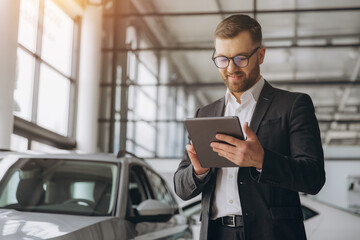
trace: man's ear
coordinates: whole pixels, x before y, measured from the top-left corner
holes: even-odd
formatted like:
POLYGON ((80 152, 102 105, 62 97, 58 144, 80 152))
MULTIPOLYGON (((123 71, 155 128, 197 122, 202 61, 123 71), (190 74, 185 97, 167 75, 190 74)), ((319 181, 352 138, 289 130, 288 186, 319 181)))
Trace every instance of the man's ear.
POLYGON ((265 53, 266 51, 264 46, 262 46, 259 50, 258 58, 259 64, 262 64, 264 60, 265 56, 265 53))

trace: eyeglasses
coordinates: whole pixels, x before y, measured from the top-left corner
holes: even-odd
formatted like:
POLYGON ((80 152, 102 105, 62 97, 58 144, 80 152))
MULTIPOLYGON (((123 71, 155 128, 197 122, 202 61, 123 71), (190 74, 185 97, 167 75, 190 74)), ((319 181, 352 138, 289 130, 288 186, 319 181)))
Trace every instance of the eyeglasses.
POLYGON ((231 59, 232 60, 233 60, 234 65, 241 68, 248 66, 250 57, 259 49, 260 49, 260 45, 259 47, 255 48, 252 53, 248 56, 241 55, 237 55, 233 57, 220 56, 214 57, 215 51, 215 49, 213 53, 212 59, 214 62, 217 68, 223 69, 228 67, 231 59))

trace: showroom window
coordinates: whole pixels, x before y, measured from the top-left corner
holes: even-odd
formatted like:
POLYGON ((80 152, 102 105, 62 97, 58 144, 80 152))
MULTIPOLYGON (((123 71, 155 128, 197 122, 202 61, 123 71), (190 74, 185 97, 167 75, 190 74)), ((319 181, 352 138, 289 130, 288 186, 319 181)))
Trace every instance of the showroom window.
POLYGON ((100 99, 101 105, 99 117, 99 136, 98 143, 101 151, 117 153, 121 148, 144 158, 180 158, 183 154, 184 149, 188 139, 183 123, 184 117, 193 116, 194 109, 188 107, 197 105, 194 92, 186 90, 184 77, 179 73, 175 63, 177 57, 166 51, 154 51, 150 50, 134 51, 130 49, 142 48, 146 49, 156 48, 158 44, 156 38, 147 29, 146 24, 139 20, 125 23, 111 15, 107 16, 105 11, 103 22, 104 37, 103 42, 102 75, 100 89, 101 94, 100 99), (123 45, 114 35, 120 36, 125 35, 123 45), (115 30, 122 24, 127 27, 121 31, 115 30))
MULTIPOLYGON (((32 142, 38 142, 60 148, 71 148, 75 147, 73 127, 75 103, 75 90, 77 74, 76 59, 78 52, 78 19, 73 18, 52 0, 20 0, 17 60, 17 74, 14 95, 14 108, 15 122, 14 133, 27 139, 27 148, 32 149, 32 142)), ((17 139, 21 139, 23 145, 24 140, 18 137, 13 137, 11 149, 17 150, 17 139)))

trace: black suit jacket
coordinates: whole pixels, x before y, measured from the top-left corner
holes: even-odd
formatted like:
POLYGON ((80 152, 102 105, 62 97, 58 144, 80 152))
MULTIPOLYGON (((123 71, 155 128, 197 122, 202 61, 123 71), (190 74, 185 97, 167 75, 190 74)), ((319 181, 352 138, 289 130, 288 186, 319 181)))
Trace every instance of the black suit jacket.
MULTIPOLYGON (((245 236, 247 240, 275 240, 284 239, 288 240, 306 239, 298 191, 310 194, 317 194, 325 183, 324 159, 318 124, 311 99, 308 95, 300 93, 294 93, 274 88, 269 83, 265 82, 250 123, 250 128, 255 132, 265 151, 263 166, 261 173, 252 167, 240 167, 238 174, 238 189, 244 220, 245 236)), ((192 165, 186 152, 185 156, 174 175, 174 186, 176 194, 185 201, 202 193, 202 218, 200 239, 207 239, 208 227, 216 181, 217 169, 211 169, 209 173, 204 180, 200 181, 195 177, 192 165)), ((203 117, 222 116, 225 108, 225 99, 223 98, 198 110, 196 116, 203 117)))

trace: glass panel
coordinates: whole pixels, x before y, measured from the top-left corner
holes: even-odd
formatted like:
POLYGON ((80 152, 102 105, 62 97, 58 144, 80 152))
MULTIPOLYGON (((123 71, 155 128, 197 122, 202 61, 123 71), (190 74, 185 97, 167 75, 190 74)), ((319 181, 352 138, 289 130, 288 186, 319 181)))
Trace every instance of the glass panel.
POLYGON ((270 1, 262 0, 257 0, 257 9, 262 10, 270 10, 289 9, 293 9, 295 8, 297 3, 296 2, 295 0, 274 0, 270 1))
POLYGON ((18 32, 18 42, 30 50, 30 51, 35 52, 36 48, 36 38, 38 21, 38 17, 39 1, 37 0, 21 0, 20 3, 19 27, 18 32))
POLYGON ((32 101, 34 70, 34 63, 35 61, 33 57, 22 50, 18 48, 17 55, 18 55, 17 62, 17 76, 15 85, 14 98, 14 113, 18 116, 27 120, 31 120, 32 105, 32 101))
MULTIPOLYGON (((153 52, 149 51, 141 51, 138 53, 140 64, 141 62, 142 67, 146 68, 147 73, 146 78, 141 78, 141 66, 139 66, 139 77, 138 81, 144 80, 146 80, 141 83, 156 83, 157 81, 155 77, 156 74, 157 76, 158 68, 157 70, 158 64, 157 57, 153 52)), ((147 44, 145 46, 141 46, 144 48, 149 47, 147 44)), ((143 43, 141 40, 140 44, 143 43)))
POLYGON ((1 183, 0 188, 0 208, 5 208, 31 212, 40 212, 57 213, 78 215, 101 216, 111 215, 115 202, 118 168, 115 163, 110 163, 87 161, 83 160, 79 161, 66 159, 33 159, 21 159, 17 162, 8 170, 1 183))
POLYGON ((134 104, 135 94, 135 90, 136 90, 134 86, 129 86, 128 91, 128 109, 134 110, 134 104))
POLYGON ((42 63, 40 73, 40 82, 39 93, 38 106, 37 123, 42 126, 65 136, 67 135, 68 127, 69 103, 70 81, 43 64, 42 63))
POLYGON ((135 152, 134 147, 134 145, 132 141, 128 140, 126 142, 126 150, 132 153, 134 153, 135 152))
POLYGON ((136 55, 132 52, 128 52, 128 58, 127 62, 128 72, 128 78, 133 81, 137 80, 136 79, 137 62, 137 60, 136 55))
POLYGON ((45 1, 44 20, 43 42, 42 49, 42 55, 43 59, 55 67, 66 75, 70 76, 71 72, 72 47, 73 33, 74 21, 59 8, 53 1, 48 0, 45 1))
POLYGON ((134 125, 136 125, 132 122, 128 121, 127 124, 127 139, 134 139, 134 125))
POLYGON ((298 20, 298 36, 312 36, 331 35, 352 34, 357 33, 359 30, 360 24, 359 20, 360 16, 360 11, 348 11, 344 12, 338 11, 331 12, 308 12, 302 13, 297 15, 298 20))
POLYGON ((258 21, 262 27, 262 31, 263 39, 269 38, 288 37, 293 37, 295 33, 294 31, 295 25, 296 21, 297 22, 296 18, 296 14, 290 13, 284 13, 280 14, 264 14, 258 15, 258 21))
POLYGON ((15 134, 12 134, 11 137, 11 144, 10 149, 14 151, 26 151, 28 146, 28 139, 15 134))
POLYGON ((168 103, 169 98, 171 98, 170 93, 170 88, 166 86, 161 86, 159 87, 158 88, 158 119, 164 120, 173 119, 173 118, 169 112, 168 103))
POLYGON ((156 104, 154 100, 148 97, 150 96, 143 91, 145 88, 141 88, 141 90, 140 91, 138 87, 138 91, 136 97, 136 106, 135 111, 136 109, 136 115, 141 119, 150 120, 154 120, 156 117, 156 104))
POLYGON ((138 77, 137 82, 140 84, 156 84, 157 82, 157 80, 154 75, 145 65, 141 63, 140 65, 139 63, 138 77))
POLYGON ((165 157, 169 156, 168 153, 169 149, 168 142, 169 141, 168 132, 169 124, 167 123, 159 122, 158 124, 157 135, 158 139, 157 150, 157 155, 160 157, 165 157))
POLYGON ((184 124, 182 123, 178 123, 177 126, 177 133, 176 140, 177 144, 176 151, 174 151, 174 155, 180 157, 182 157, 183 152, 185 148, 184 141, 184 137, 185 131, 184 124))
POLYGON ((120 86, 117 86, 116 88, 115 105, 115 111, 118 111, 118 113, 121 109, 121 90, 122 90, 120 86))
MULTIPOLYGON (((130 2, 136 6, 140 6, 144 9, 144 12, 151 12, 148 6, 152 6, 154 12, 175 12, 179 13, 206 12, 218 12, 220 7, 224 11, 240 11, 238 12, 252 10, 254 5, 253 0, 225 0, 217 1, 199 0, 195 1, 191 0, 173 1, 163 0, 131 0, 130 2)), ((118 11, 122 11, 119 8, 118 11)))
MULTIPOLYGON (((120 129, 121 125, 119 121, 116 121, 114 125, 114 138, 113 145, 114 143, 113 148, 115 150, 113 150, 115 154, 117 154, 119 150, 120 144, 120 129)), ((119 118, 119 114, 115 114, 115 118, 119 118)))
POLYGON ((156 134, 155 130, 152 126, 145 122, 139 122, 137 123, 136 124, 136 137, 135 142, 140 145, 151 151, 154 151, 155 145, 155 134, 156 134))

